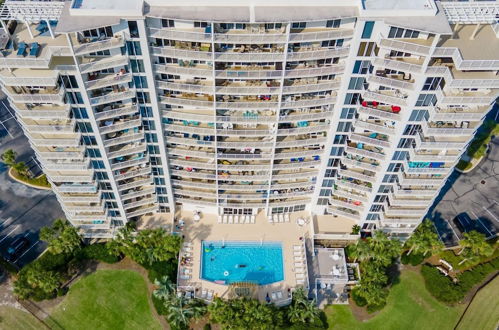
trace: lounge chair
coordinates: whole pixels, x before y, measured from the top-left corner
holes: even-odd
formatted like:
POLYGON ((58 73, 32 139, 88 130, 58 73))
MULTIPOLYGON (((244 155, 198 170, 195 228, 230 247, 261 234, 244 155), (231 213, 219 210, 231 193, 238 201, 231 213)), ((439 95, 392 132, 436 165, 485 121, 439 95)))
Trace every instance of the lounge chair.
POLYGON ((284 213, 284 218, 285 222, 290 222, 290 216, 287 212, 285 215, 284 213))
POLYGON ((217 222, 218 224, 222 223, 222 216, 218 216, 217 222))
POLYGON ((293 247, 294 251, 301 251, 302 250, 302 246, 300 245, 294 245, 293 247))
POLYGON ((251 223, 254 224, 256 219, 256 216, 254 215, 252 215, 250 221, 251 219, 251 223))
POLYGON ((229 215, 228 219, 228 223, 231 224, 233 224, 233 215, 229 215))
POLYGON ((276 300, 277 299, 277 295, 276 292, 272 292, 271 295, 272 300, 276 300))
POLYGON ((268 221, 269 223, 273 223, 273 219, 272 215, 269 215, 268 217, 268 221))
POLYGON ((300 273, 304 272, 304 268, 302 267, 296 267, 298 268, 294 268, 294 272, 298 273, 302 272, 300 273))
POLYGON ((277 296, 278 299, 282 299, 283 297, 282 291, 278 291, 276 292, 277 296))
POLYGON ((279 214, 279 221, 280 223, 284 223, 284 215, 283 214, 279 214))
POLYGON ((237 224, 239 223, 239 216, 238 215, 234 215, 234 223, 237 224))
POLYGON ((298 279, 302 279, 306 276, 302 273, 295 273, 295 278, 298 279))
POLYGON ((36 42, 35 42, 31 44, 29 54, 30 57, 36 57, 38 56, 39 48, 39 44, 36 42))
POLYGON ((294 265, 295 268, 298 268, 303 267, 304 263, 303 265, 303 262, 295 262, 294 265))
POLYGON ((208 300, 212 300, 213 298, 213 291, 208 291, 206 299, 207 298, 208 300))
POLYGON ((207 296, 207 290, 206 289, 202 289, 201 296, 201 298, 205 299, 207 296))
POLYGON ((298 285, 301 285, 305 283, 305 280, 303 279, 297 279, 296 282, 298 285))
POLYGON ((19 43, 18 47, 17 56, 25 56, 26 49, 27 47, 26 43, 22 42, 20 43, 19 43))
POLYGON ((191 278, 191 276, 189 275, 182 275, 181 274, 180 279, 185 280, 190 280, 191 278))
POLYGON ((295 256, 294 259, 295 262, 303 262, 303 257, 301 256, 295 256))

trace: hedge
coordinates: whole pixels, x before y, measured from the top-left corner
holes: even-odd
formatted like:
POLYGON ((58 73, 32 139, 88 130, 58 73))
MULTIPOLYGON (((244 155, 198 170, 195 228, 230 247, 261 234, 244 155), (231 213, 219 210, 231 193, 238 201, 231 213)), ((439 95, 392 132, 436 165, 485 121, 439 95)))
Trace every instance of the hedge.
POLYGON ((450 304, 456 303, 463 299, 470 290, 476 285, 480 283, 491 273, 499 269, 499 258, 495 258, 489 262, 481 264, 473 268, 458 275, 457 280, 457 284, 453 282, 450 277, 442 275, 439 270, 432 266, 428 265, 423 265, 421 272, 425 280, 426 287, 431 294, 440 301, 450 304))

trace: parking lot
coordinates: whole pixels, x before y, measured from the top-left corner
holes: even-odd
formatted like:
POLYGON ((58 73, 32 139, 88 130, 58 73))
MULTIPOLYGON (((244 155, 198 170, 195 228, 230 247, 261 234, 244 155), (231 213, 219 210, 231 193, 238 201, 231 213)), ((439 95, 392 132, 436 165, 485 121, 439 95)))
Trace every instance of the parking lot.
POLYGON ((489 152, 479 165, 469 173, 462 174, 455 171, 451 175, 441 194, 437 200, 438 204, 430 210, 429 217, 433 220, 442 239, 447 246, 455 246, 462 237, 462 232, 458 229, 453 220, 458 214, 466 214, 471 220, 471 224, 466 226, 466 230, 476 230, 483 233, 488 237, 493 237, 499 233, 499 137, 496 137, 490 144, 489 152))
MULTIPOLYGON (((3 257, 7 257, 7 250, 10 244, 16 239, 25 236, 29 241, 31 246, 13 261, 17 266, 21 267, 38 257, 46 248, 46 244, 40 241, 38 236, 40 228, 50 225, 54 219, 65 216, 53 193, 49 190, 38 190, 13 181, 8 175, 8 168, 0 162, 0 253, 3 257)), ((5 99, 0 99, 0 154, 9 149, 15 150, 18 155, 18 161, 25 161, 33 173, 38 175, 41 171, 33 157, 33 152, 27 140, 13 115, 13 111, 9 109, 5 99)))

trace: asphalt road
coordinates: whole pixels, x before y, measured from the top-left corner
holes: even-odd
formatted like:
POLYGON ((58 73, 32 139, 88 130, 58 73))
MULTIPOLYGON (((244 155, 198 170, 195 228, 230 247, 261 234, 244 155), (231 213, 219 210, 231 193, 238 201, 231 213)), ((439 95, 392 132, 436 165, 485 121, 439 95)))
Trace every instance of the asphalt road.
MULTIPOLYGON (((23 236, 27 237, 31 244, 29 249, 14 262, 17 266, 21 267, 35 259, 46 249, 46 243, 39 240, 39 231, 42 227, 51 225, 54 219, 65 216, 55 196, 51 191, 34 189, 13 181, 7 174, 8 168, 0 162, 0 255, 7 257, 7 249, 10 243, 17 238, 23 236)), ((0 154, 9 149, 15 150, 18 155, 18 161, 25 161, 33 172, 37 174, 41 171, 33 158, 34 154, 27 140, 13 115, 13 111, 8 108, 5 100, 0 98, 0 154)))
POLYGON ((483 233, 488 237, 493 237, 499 233, 499 137, 495 137, 490 144, 490 148, 486 158, 482 160, 478 166, 469 173, 464 174, 454 171, 451 175, 448 181, 436 202, 437 204, 430 210, 429 217, 433 220, 442 239, 447 246, 452 246, 457 244, 462 237, 462 233, 457 229, 452 220, 457 214, 465 213, 472 219, 474 229, 483 233))

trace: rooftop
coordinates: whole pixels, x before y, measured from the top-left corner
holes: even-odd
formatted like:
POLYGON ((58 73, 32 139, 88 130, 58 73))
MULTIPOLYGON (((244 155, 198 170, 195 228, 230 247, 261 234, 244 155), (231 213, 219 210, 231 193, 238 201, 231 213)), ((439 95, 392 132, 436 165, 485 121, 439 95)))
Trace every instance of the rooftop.
POLYGON ((479 26, 475 25, 450 25, 455 36, 450 36, 442 37, 442 40, 439 42, 438 47, 442 47, 459 48, 464 60, 497 60, 499 52, 499 42, 491 25, 483 25, 479 26), (476 30, 474 38, 472 38, 475 29, 476 30))

